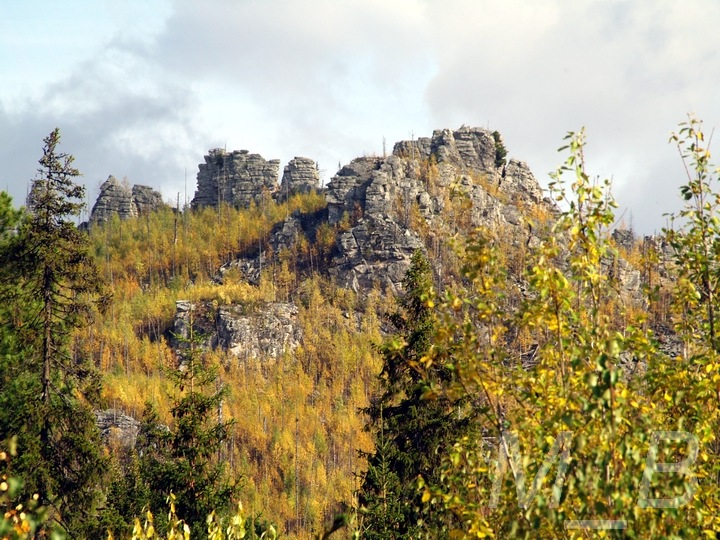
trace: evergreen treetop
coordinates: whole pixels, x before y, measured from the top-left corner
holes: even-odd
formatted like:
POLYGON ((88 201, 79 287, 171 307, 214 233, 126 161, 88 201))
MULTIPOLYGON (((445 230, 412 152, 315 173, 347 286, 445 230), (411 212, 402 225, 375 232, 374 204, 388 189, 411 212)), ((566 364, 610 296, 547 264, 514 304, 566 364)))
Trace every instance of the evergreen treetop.
POLYGON ((108 460, 103 455, 91 404, 100 397, 100 377, 89 359, 77 357, 70 348, 70 333, 87 323, 102 298, 102 286, 93 262, 88 253, 88 239, 71 221, 80 213, 84 188, 73 181, 80 173, 72 166, 73 156, 59 152, 60 133, 56 128, 45 140, 38 176, 32 181, 26 215, 0 252, 0 271, 4 285, 0 291, 3 327, 12 339, 3 339, 3 369, 0 378, 0 439, 17 435, 19 457, 13 462, 14 473, 24 480, 24 488, 19 495, 20 500, 38 494, 41 503, 50 508, 52 521, 74 536, 88 536, 94 527, 108 460))

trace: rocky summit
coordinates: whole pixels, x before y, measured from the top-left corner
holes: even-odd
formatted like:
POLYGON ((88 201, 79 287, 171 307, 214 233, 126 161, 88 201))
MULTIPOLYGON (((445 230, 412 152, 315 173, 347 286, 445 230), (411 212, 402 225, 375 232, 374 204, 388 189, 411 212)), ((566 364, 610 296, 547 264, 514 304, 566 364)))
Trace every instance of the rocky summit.
MULTIPOLYGON (((480 128, 461 127, 457 130, 437 130, 429 137, 396 143, 390 157, 358 157, 341 168, 329 182, 324 192, 328 211, 317 217, 338 230, 332 259, 327 272, 341 285, 357 290, 378 286, 398 293, 412 254, 417 249, 438 251, 453 228, 503 227, 520 242, 528 243, 535 235, 522 224, 522 215, 532 208, 535 213, 550 216, 557 212, 554 203, 543 197, 542 189, 525 163, 514 159, 505 161, 502 138, 495 132, 480 128)), ((289 248, 301 232, 311 239, 318 224, 294 214, 276 228, 269 243, 275 248, 289 248)), ((246 259, 237 266, 253 267, 246 259)))

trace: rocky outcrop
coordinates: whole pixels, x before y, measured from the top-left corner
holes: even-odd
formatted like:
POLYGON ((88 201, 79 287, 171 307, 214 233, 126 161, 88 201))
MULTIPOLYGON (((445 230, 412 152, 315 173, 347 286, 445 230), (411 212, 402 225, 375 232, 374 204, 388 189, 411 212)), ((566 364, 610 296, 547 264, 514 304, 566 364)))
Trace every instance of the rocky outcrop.
POLYGON ((543 197, 542 190, 525 163, 515 160, 498 163, 496 137, 487 129, 462 127, 458 130, 436 130, 431 137, 396 143, 392 155, 386 158, 369 157, 359 158, 342 168, 330 181, 326 190, 329 224, 336 225, 346 221, 351 227, 338 235, 338 252, 330 272, 344 284, 358 289, 378 284, 397 292, 414 249, 424 249, 427 245, 417 232, 423 229, 437 236, 448 230, 449 221, 462 222, 464 228, 513 226, 525 237, 533 233, 523 229, 522 216, 532 204, 538 206, 550 217, 556 212, 555 206, 543 197))
POLYGON ((277 359, 296 349, 302 337, 298 322, 298 309, 294 304, 277 302, 264 305, 249 313, 240 306, 228 306, 219 308, 217 319, 217 334, 218 346, 229 352, 240 359, 254 359, 263 358, 277 359))
POLYGON ((160 193, 147 186, 139 185, 130 186, 126 180, 120 182, 114 176, 110 176, 101 186, 99 195, 92 209, 89 221, 90 225, 106 223, 114 214, 118 215, 120 219, 128 219, 161 209, 165 206, 160 193))
POLYGON ((273 228, 269 243, 274 253, 279 253, 285 250, 291 250, 297 241, 300 235, 304 234, 303 221, 299 212, 295 212, 273 228))
MULTIPOLYGON (((174 334, 187 339, 191 320, 194 332, 202 338, 204 346, 211 348, 220 348, 240 359, 277 359, 295 350, 303 336, 298 321, 298 307, 289 303, 274 302, 251 306, 245 305, 230 305, 215 307, 208 303, 195 304, 185 301, 177 301, 176 306, 176 314, 174 322, 174 334)), ((185 346, 182 341, 176 339, 174 345, 177 349, 185 346)))
POLYGON ((258 154, 251 154, 246 150, 234 151, 229 153, 222 149, 213 149, 204 158, 204 163, 199 165, 199 171, 197 175, 197 189, 191 204, 193 208, 205 206, 217 206, 222 202, 239 208, 248 206, 253 202, 260 204, 265 196, 270 196, 276 192, 279 173, 279 160, 266 160, 258 154))
POLYGON ((279 202, 283 202, 293 194, 302 193, 307 193, 313 190, 318 190, 320 186, 320 177, 316 162, 311 159, 303 157, 295 157, 285 166, 281 182, 280 188, 276 195, 279 202))
POLYGON ((133 204, 131 187, 125 182, 121 183, 114 176, 109 176, 107 180, 101 185, 99 195, 91 211, 90 220, 90 224, 98 224, 106 222, 111 218, 113 214, 117 214, 121 219, 126 219, 137 216, 137 209, 133 204))
POLYGON ((350 230, 340 233, 338 240, 340 254, 335 258, 334 263, 329 270, 330 275, 340 284, 356 291, 376 286, 395 292, 399 292, 413 252, 418 249, 424 249, 424 244, 416 233, 391 220, 380 220, 373 218, 363 220, 350 230))
POLYGON ((96 426, 98 426, 103 442, 110 447, 120 447, 126 449, 130 449, 134 447, 140 427, 140 423, 134 418, 125 414, 121 411, 116 409, 95 410, 96 426))
POLYGON ((371 180, 371 173, 379 169, 384 161, 380 158, 370 157, 355 158, 350 164, 343 166, 331 180, 327 187, 326 194, 326 199, 328 203, 329 221, 331 225, 338 223, 346 212, 350 215, 364 212, 366 189, 371 180))
POLYGON ((460 170, 468 170, 492 172, 496 170, 495 161, 496 151, 495 140, 490 130, 475 128, 463 127, 455 131, 447 129, 434 131, 430 145, 430 153, 435 156, 438 163, 443 163, 451 165, 460 170))

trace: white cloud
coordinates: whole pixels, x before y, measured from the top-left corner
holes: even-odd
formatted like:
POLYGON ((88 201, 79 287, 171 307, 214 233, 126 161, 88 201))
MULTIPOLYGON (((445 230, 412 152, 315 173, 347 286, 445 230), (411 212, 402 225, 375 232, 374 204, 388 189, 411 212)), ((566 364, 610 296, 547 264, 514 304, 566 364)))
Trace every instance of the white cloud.
POLYGON ((243 148, 285 161, 298 154, 313 157, 331 176, 338 161, 382 150, 383 135, 389 148, 396 140, 429 134, 435 128, 485 124, 502 132, 512 155, 527 161, 541 179, 563 159, 554 152, 566 131, 588 127, 590 170, 614 178, 616 194, 622 205, 631 205, 635 227, 650 232, 663 224, 662 212, 677 206, 676 186, 683 180, 675 150, 667 143, 667 134, 688 111, 696 111, 711 127, 720 117, 720 106, 714 98, 720 76, 715 30, 720 19, 720 4, 711 0, 637 2, 629 0, 591 1, 456 0, 442 3, 431 0, 366 0, 169 1, 158 3, 104 1, 83 12, 84 2, 68 2, 69 25, 55 25, 28 9, 12 11, 13 31, 0 36, 0 78, 18 83, 0 90, 0 143, 9 157, 0 160, 0 187, 9 183, 15 197, 24 198, 24 182, 32 176, 43 138, 57 124, 65 135, 63 149, 74 154, 91 188, 111 174, 162 188, 167 198, 183 188, 185 166, 192 184, 202 155, 211 147, 243 148), (40 36, 29 31, 39 26, 50 30, 40 36))

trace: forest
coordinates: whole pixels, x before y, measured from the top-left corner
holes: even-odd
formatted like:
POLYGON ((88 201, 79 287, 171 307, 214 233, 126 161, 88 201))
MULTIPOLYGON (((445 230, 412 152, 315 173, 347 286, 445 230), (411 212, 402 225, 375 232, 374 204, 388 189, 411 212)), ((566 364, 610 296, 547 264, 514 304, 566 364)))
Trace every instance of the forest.
POLYGON ((701 121, 691 115, 671 136, 688 173, 677 188, 684 205, 660 236, 637 238, 619 222, 609 180, 594 177, 585 161, 586 132, 569 132, 560 149, 562 162, 550 180, 545 206, 507 197, 500 184, 509 163, 499 134, 493 136, 498 183, 476 172, 445 184, 438 177, 436 156, 405 155, 402 159, 441 204, 443 220, 431 222, 419 204, 399 197, 390 204, 398 220, 420 238, 397 295, 379 283, 370 288, 340 286, 333 271, 341 235, 370 219, 359 210, 300 234, 291 246, 274 253, 270 239, 289 216, 315 216, 327 211, 328 199, 316 190, 245 207, 165 208, 132 218, 78 228, 84 193, 72 155, 62 152, 57 128, 44 140, 38 172, 23 208, 0 192, 0 490, 1 538, 398 538, 715 538, 720 528, 720 328, 720 190, 701 121), (292 310, 298 343, 271 356, 240 358, 207 338, 215 320, 228 310, 262 322, 276 306, 292 310), (470 220, 471 192, 513 207, 519 218, 494 225, 470 220), (130 438, 117 424, 102 432, 97 425, 100 414, 121 415, 137 427, 130 438), (249 279, 233 261, 259 253, 259 279, 249 279), (178 332, 178 306, 187 305, 183 332, 178 332))

